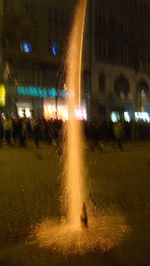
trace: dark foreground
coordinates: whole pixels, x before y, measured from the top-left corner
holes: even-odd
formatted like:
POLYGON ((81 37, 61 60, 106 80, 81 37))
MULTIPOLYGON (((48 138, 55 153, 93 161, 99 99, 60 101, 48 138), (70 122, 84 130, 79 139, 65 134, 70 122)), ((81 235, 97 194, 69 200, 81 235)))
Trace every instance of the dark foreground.
POLYGON ((88 176, 88 184, 91 198, 94 203, 100 209, 107 209, 114 210, 123 216, 127 225, 132 227, 132 232, 128 235, 120 245, 107 252, 94 252, 81 255, 72 255, 64 256, 58 252, 42 249, 35 245, 31 245, 26 242, 31 227, 42 221, 46 217, 55 217, 60 215, 59 209, 60 203, 59 197, 60 193, 60 185, 61 179, 59 178, 62 168, 62 166, 56 153, 56 145, 50 148, 44 145, 37 151, 33 144, 29 144, 28 148, 10 147, 3 145, 0 149, 0 266, 25 266, 74 265, 103 265, 124 266, 129 265, 142 266, 146 266, 150 265, 150 143, 143 144, 126 144, 122 152, 115 150, 111 144, 104 146, 104 150, 90 151, 86 149, 88 176))

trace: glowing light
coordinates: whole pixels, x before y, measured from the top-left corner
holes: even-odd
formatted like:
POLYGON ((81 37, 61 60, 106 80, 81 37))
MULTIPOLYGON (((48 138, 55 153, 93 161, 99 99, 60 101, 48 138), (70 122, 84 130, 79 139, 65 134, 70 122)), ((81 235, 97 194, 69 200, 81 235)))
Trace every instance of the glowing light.
POLYGON ((27 118, 31 118, 32 117, 31 110, 28 108, 25 109, 25 114, 27 118))
POLYGON ((29 42, 24 41, 20 42, 20 47, 21 51, 27 53, 32 52, 32 46, 30 42, 29 42))
POLYGON ((2 117, 5 121, 6 118, 4 113, 2 113, 2 117))
POLYGON ((44 104, 44 116, 46 120, 53 119, 60 119, 64 121, 68 120, 68 112, 66 106, 60 105, 57 106, 57 109, 55 104, 44 104))
POLYGON ((86 108, 84 107, 80 107, 82 108, 75 109, 75 115, 77 119, 82 120, 87 120, 87 115, 86 108))
POLYGON ((54 56, 57 56, 58 50, 56 41, 53 42, 52 51, 54 56))
POLYGON ((120 117, 118 112, 111 112, 110 118, 111 116, 111 121, 114 123, 120 120, 120 117))
MULTIPOLYGON (((56 105, 54 104, 49 104, 45 103, 44 106, 44 116, 46 120, 53 119, 60 119, 64 121, 70 120, 69 119, 69 117, 67 105, 63 104, 61 104, 56 107, 56 105)), ((87 113, 85 107, 81 107, 80 109, 75 109, 74 111, 76 119, 81 120, 86 120, 87 118, 87 113)))
POLYGON ((28 44, 29 50, 29 52, 32 52, 32 47, 31 43, 28 44))
POLYGON ((19 117, 23 118, 24 116, 23 108, 18 108, 18 113, 19 117))
POLYGON ((64 98, 66 98, 67 94, 68 93, 64 90, 59 89, 57 91, 56 88, 46 88, 31 86, 20 86, 20 84, 17 88, 18 95, 29 96, 38 97, 49 98, 47 97, 53 98, 57 97, 56 96, 64 98))
POLYGON ((130 116, 128 112, 124 112, 124 118, 126 122, 130 122, 131 121, 130 116))
POLYGON ((5 86, 2 84, 0 84, 0 106, 4 107, 5 105, 6 93, 5 86))
POLYGON ((135 112, 135 119, 136 121, 141 120, 143 120, 145 122, 150 122, 150 117, 148 113, 146 112, 135 112))
POLYGON ((19 117, 23 118, 25 115, 27 118, 31 118, 32 116, 31 110, 28 108, 26 108, 18 107, 18 113, 19 117))

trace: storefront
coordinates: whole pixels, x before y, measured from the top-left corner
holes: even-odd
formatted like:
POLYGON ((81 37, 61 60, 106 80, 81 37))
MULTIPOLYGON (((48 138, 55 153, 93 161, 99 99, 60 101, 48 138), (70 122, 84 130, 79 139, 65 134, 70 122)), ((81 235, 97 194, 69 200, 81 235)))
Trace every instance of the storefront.
POLYGON ((48 110, 46 113, 46 107, 48 104, 55 107, 55 109, 59 109, 61 105, 61 102, 65 103, 66 96, 66 92, 67 91, 54 88, 49 87, 49 88, 44 87, 28 86, 20 86, 20 84, 17 88, 17 102, 16 104, 17 108, 17 112, 19 116, 23 116, 24 113, 27 117, 31 117, 33 113, 37 116, 41 116, 44 115, 47 119, 53 117, 51 118, 56 118, 56 110, 55 112, 55 116, 51 111, 51 115, 52 116, 48 115, 48 110))
MULTIPOLYGON (((43 116, 47 119, 54 118, 52 119, 58 118, 56 119, 68 120, 68 110, 66 102, 67 94, 67 89, 57 89, 54 87, 44 87, 38 86, 38 87, 30 85, 28 86, 20 85, 14 86, 6 85, 6 103, 4 113, 13 116, 18 115, 20 118, 25 116, 30 118, 34 115, 39 117, 43 116)), ((74 110, 75 114, 78 119, 87 119, 86 109, 86 105, 82 104, 81 108, 77 108, 74 110)))

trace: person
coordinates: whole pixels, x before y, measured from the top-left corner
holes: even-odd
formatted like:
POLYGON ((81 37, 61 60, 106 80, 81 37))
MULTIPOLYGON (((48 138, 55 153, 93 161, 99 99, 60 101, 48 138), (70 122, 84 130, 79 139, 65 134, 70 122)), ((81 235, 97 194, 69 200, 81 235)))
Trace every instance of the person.
POLYGON ((3 119, 1 113, 0 114, 0 145, 2 143, 3 139, 3 119))
POLYGON ((12 118, 12 135, 13 141, 16 145, 18 134, 18 119, 19 118, 16 117, 12 118))
POLYGON ((28 138, 31 138, 32 134, 32 132, 30 120, 31 119, 27 118, 25 120, 26 125, 26 129, 28 138))
POLYGON ((11 118, 7 115, 5 120, 4 121, 4 125, 5 139, 8 145, 11 143, 11 139, 12 127, 12 123, 11 118))
POLYGON ((25 118, 22 118, 21 121, 21 146, 25 147, 26 145, 26 123, 25 118))
POLYGON ((122 150, 123 148, 122 144, 123 132, 123 127, 121 122, 120 121, 115 123, 114 122, 113 130, 115 138, 117 144, 119 149, 122 150))
POLYGON ((33 135, 33 137, 36 147, 39 147, 39 123, 38 119, 34 117, 31 122, 31 126, 33 135))
POLYGON ((85 202, 83 202, 82 210, 80 218, 81 222, 81 226, 84 228, 88 228, 88 217, 87 213, 86 206, 85 202))

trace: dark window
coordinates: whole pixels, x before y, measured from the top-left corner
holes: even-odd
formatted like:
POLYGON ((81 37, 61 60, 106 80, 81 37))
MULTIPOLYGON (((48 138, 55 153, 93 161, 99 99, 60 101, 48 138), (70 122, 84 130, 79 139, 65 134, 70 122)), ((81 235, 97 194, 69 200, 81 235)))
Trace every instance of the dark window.
POLYGON ((57 27, 59 25, 60 21, 59 17, 60 15, 59 9, 55 8, 54 11, 54 23, 57 27))
POLYGON ((5 48, 6 48, 8 44, 8 40, 4 37, 2 40, 2 47, 5 48))
POLYGON ((116 42, 116 58, 120 60, 125 63, 128 62, 128 45, 121 41, 117 41, 119 42, 116 42))
POLYGON ((142 70, 145 69, 143 70, 148 70, 148 51, 144 49, 140 49, 139 52, 139 61, 140 69, 142 70))
POLYGON ((27 3, 25 6, 25 14, 28 15, 29 13, 29 7, 27 3))
POLYGON ((117 27, 121 35, 125 35, 127 32, 127 21, 126 17, 122 16, 118 16, 120 17, 117 17, 117 27))
POLYGON ((27 16, 31 16, 32 14, 32 10, 33 12, 32 7, 32 6, 26 3, 24 6, 24 15, 27 16))
POLYGON ((65 20, 63 12, 62 14, 61 12, 60 17, 61 27, 64 28, 65 24, 65 20))
POLYGON ((107 40, 101 39, 97 39, 96 42, 96 57, 98 61, 100 58, 106 58, 108 55, 108 44, 107 40))
POLYGON ((99 111, 100 117, 104 119, 106 116, 106 108, 103 106, 99 106, 99 111))
POLYGON ((98 9, 97 11, 96 22, 97 26, 105 26, 107 23, 107 16, 105 11, 101 9, 98 9))
POLYGON ((141 40, 146 41, 148 40, 148 30, 146 26, 142 25, 140 25, 140 29, 138 29, 138 32, 140 30, 140 34, 141 40))
POLYGON ((4 0, 3 5, 4 11, 7 9, 8 5, 8 4, 7 0, 4 0))
POLYGON ((52 24, 53 20, 52 14, 52 10, 49 6, 48 11, 48 21, 50 25, 52 24))
POLYGON ((100 74, 99 72, 99 81, 98 79, 99 83, 99 91, 102 93, 106 92, 105 91, 105 75, 102 71, 100 74))

